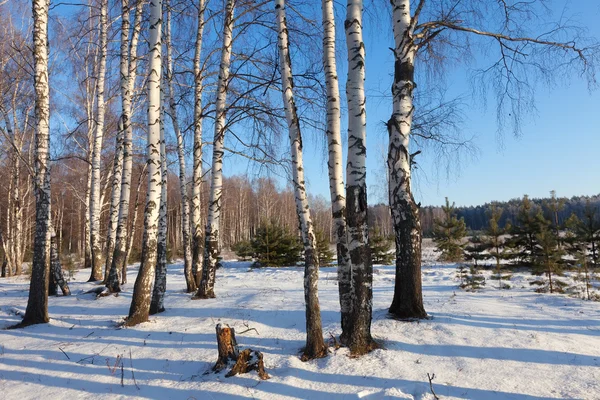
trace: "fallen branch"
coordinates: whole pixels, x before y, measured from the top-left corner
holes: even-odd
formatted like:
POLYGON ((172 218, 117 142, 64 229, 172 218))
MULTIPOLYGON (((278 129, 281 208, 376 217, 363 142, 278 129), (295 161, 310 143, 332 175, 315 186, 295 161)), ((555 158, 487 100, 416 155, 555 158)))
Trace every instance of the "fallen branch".
POLYGON ((433 388, 432 381, 434 380, 435 376, 434 372, 430 377, 430 375, 428 372, 427 374, 429 381, 430 388, 431 392, 436 400, 439 400, 439 398, 435 393, 433 388))
POLYGON ((70 360, 70 358, 67 354, 63 349, 59 347, 59 350, 65 355, 68 360, 70 360))

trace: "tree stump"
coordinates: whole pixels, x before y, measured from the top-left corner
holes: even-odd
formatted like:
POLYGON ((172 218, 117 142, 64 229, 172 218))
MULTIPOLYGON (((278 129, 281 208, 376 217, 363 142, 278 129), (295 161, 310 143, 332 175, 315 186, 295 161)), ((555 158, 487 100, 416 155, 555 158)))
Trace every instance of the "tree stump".
POLYGON ((268 374, 264 369, 263 354, 258 351, 250 349, 245 349, 240 354, 235 335, 235 329, 230 327, 219 324, 216 327, 216 333, 218 349, 218 359, 212 371, 219 372, 228 367, 232 361, 235 363, 230 371, 225 375, 228 377, 252 371, 257 371, 259 378, 265 380, 270 378, 268 374))
POLYGON ((235 337, 235 329, 228 326, 224 327, 219 323, 216 327, 216 333, 218 349, 218 359, 213 368, 214 371, 218 372, 226 368, 230 361, 236 362, 238 358, 239 352, 238 346, 235 337))

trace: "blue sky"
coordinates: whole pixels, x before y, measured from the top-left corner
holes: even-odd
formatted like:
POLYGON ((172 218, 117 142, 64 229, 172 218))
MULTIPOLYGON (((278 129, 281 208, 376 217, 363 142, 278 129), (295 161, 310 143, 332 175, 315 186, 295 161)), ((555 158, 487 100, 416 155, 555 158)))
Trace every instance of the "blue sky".
MULTIPOLYGON (((414 177, 415 197, 424 205, 442 205, 445 195, 460 205, 474 205, 496 200, 506 200, 528 194, 533 197, 547 196, 550 190, 556 190, 559 196, 588 195, 599 193, 600 151, 600 91, 589 91, 586 81, 576 75, 560 77, 556 86, 551 88, 539 86, 536 93, 536 112, 524 121, 521 137, 516 138, 507 130, 499 140, 496 119, 495 105, 491 99, 486 108, 482 107, 480 99, 472 97, 467 67, 459 67, 449 71, 449 95, 464 95, 466 103, 466 119, 463 125, 465 136, 475 135, 474 144, 479 148, 478 157, 461 162, 460 169, 454 167, 448 179, 445 170, 437 170, 432 159, 426 155, 421 160, 421 169, 414 177)), ((365 24, 367 87, 368 181, 370 202, 382 201, 384 194, 380 189, 384 170, 382 151, 387 147, 387 136, 381 122, 388 120, 391 105, 377 99, 377 94, 391 83, 392 59, 389 49, 393 44, 391 36, 377 31, 384 26, 368 27, 368 19, 365 24)), ((307 179, 311 193, 328 196, 327 170, 324 161, 325 155, 321 141, 308 138, 305 142, 305 158, 307 179)), ((567 4, 567 13, 582 25, 588 27, 590 35, 600 39, 600 7, 596 0, 580 0, 567 4)), ((566 2, 555 1, 556 10, 562 10, 566 2)), ((339 72, 341 81, 345 80, 345 65, 339 72)))
MULTIPOLYGON (((474 205, 496 200, 506 200, 528 194, 533 197, 547 196, 550 190, 556 190, 559 196, 588 195, 600 193, 598 182, 600 167, 600 91, 590 91, 585 81, 575 74, 557 78, 557 85, 551 88, 538 86, 535 98, 537 111, 524 120, 521 137, 515 138, 509 130, 499 137, 494 100, 489 97, 487 107, 483 107, 481 98, 472 96, 472 89, 469 83, 470 71, 464 64, 447 70, 448 98, 460 96, 464 99, 464 122, 461 126, 463 134, 468 137, 473 136, 473 144, 479 149, 476 157, 463 159, 459 165, 452 163, 449 175, 444 168, 437 168, 434 155, 425 153, 418 158, 419 168, 414 175, 413 184, 416 199, 424 205, 441 205, 446 195, 459 205, 474 205)), ((393 60, 390 50, 393 44, 387 13, 380 11, 373 17, 373 4, 365 1, 367 13, 364 23, 367 58, 366 62, 367 114, 367 148, 369 203, 386 201, 383 184, 385 177, 384 161, 387 144, 387 135, 383 123, 390 117, 391 99, 381 99, 381 93, 389 93, 393 60)), ((325 142, 321 133, 304 131, 306 179, 310 193, 329 197, 325 142)), ((589 28, 589 35, 600 39, 600 6, 597 0, 553 0, 555 18, 565 10, 565 14, 573 17, 577 24, 589 28)), ((340 82, 345 82, 346 74, 343 26, 344 4, 337 4, 338 30, 338 70, 340 82)), ((225 176, 252 170, 243 159, 234 156, 226 159, 224 169, 225 176)), ((212 136, 211 126, 204 124, 208 139, 212 136)), ((314 7, 315 18, 320 21, 320 7, 314 7)), ((483 64, 488 60, 476 55, 477 61, 483 64)), ((424 90, 423 82, 417 80, 418 90, 424 90)), ((287 142, 287 135, 282 135, 281 139, 287 142)), ((342 122, 345 127, 345 115, 342 122)))

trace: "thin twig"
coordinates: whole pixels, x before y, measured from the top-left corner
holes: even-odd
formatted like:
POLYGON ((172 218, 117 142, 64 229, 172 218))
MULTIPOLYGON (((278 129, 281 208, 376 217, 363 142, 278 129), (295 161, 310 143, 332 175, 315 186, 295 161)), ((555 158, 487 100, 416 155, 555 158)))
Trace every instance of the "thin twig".
POLYGON ((137 383, 135 377, 134 373, 132 357, 131 352, 131 350, 129 350, 130 357, 130 361, 132 376, 134 383, 137 389, 140 390, 140 388, 137 383))
POLYGON ((59 350, 65 355, 68 360, 70 360, 70 358, 67 354, 63 349, 59 347, 59 350))
POLYGON ((433 388, 432 381, 434 380, 435 376, 434 372, 430 377, 430 375, 428 372, 427 374, 429 380, 430 388, 431 392, 436 400, 439 400, 439 398, 435 393, 433 388))

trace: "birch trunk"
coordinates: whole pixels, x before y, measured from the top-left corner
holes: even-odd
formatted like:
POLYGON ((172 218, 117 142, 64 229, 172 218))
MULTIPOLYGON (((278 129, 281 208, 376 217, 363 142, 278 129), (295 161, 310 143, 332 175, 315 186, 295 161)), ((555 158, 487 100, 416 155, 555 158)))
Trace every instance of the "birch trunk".
POLYGON ((192 272, 197 286, 200 284, 202 272, 202 255, 201 208, 202 172, 202 105, 203 77, 201 67, 201 57, 203 38, 204 22, 205 0, 198 0, 198 17, 194 59, 194 136, 193 159, 193 174, 192 207, 192 272))
POLYGON ((289 43, 284 0, 275 0, 275 7, 278 29, 279 66, 281 75, 283 102, 288 128, 292 160, 292 171, 296 208, 304 249, 305 266, 304 279, 304 290, 307 340, 301 359, 306 360, 325 357, 328 353, 323 338, 320 309, 318 297, 318 261, 315 249, 315 239, 305 185, 302 149, 302 139, 293 90, 293 76, 289 48, 289 43))
POLYGON ((351 315, 347 325, 348 333, 347 343, 352 354, 359 355, 367 353, 377 346, 371 335, 372 303, 372 262, 368 242, 367 199, 366 174, 366 99, 364 87, 365 73, 365 48, 362 36, 362 17, 363 7, 362 0, 348 0, 345 28, 349 65, 346 88, 348 105, 348 155, 346 177, 347 181, 346 196, 347 239, 350 261, 352 293, 351 298, 351 315))
MULTIPOLYGON (((85 205, 84 235, 84 268, 92 268, 92 259, 90 241, 90 203, 91 187, 92 175, 91 156, 92 152, 89 150, 87 159, 88 163, 88 168, 86 178, 85 205)), ((90 140, 90 146, 93 140, 90 140)))
POLYGON ((328 168, 331 202, 337 253, 338 275, 338 284, 340 301, 342 333, 341 338, 342 343, 346 342, 348 334, 347 327, 351 309, 351 279, 346 228, 346 200, 344 192, 342 146, 340 122, 341 118, 339 86, 335 54, 335 20, 333 0, 322 0, 323 28, 324 33, 323 44, 323 59, 327 97, 327 112, 326 116, 328 153, 328 168))
POLYGON ((24 326, 41 323, 49 322, 48 309, 48 293, 50 262, 50 221, 51 215, 50 202, 49 145, 50 95, 48 76, 48 20, 49 0, 33 0, 33 35, 35 106, 35 179, 36 219, 31 279, 28 302, 24 319, 19 325, 24 326))
POLYGON ((233 36, 234 0, 227 0, 225 14, 221 55, 216 104, 216 116, 214 126, 214 131, 212 169, 209 204, 205 234, 204 258, 202 272, 202 279, 194 299, 215 298, 214 290, 216 270, 219 254, 219 241, 222 193, 223 185, 222 169, 226 114, 226 97, 229 78, 233 36))
POLYGON ((173 75, 172 47, 171 40, 171 13, 170 0, 165 0, 167 20, 166 21, 165 38, 167 55, 166 76, 166 82, 168 86, 169 108, 170 115, 177 141, 177 150, 179 166, 179 182, 181 198, 181 232, 183 245, 184 271, 187 287, 187 292, 192 293, 197 289, 196 282, 192 270, 192 261, 190 229, 190 211, 188 194, 186 182, 186 170, 183 137, 178 123, 177 110, 174 94, 173 75))
POLYGON ((393 101, 393 113, 387 124, 389 136, 388 161, 389 181, 389 198, 395 235, 396 253, 396 274, 394 296, 389 312, 397 318, 423 318, 427 316, 423 305, 421 275, 421 227, 418 207, 414 200, 411 189, 411 177, 409 144, 413 113, 414 63, 416 48, 414 41, 410 10, 410 0, 392 0, 395 45, 395 61, 394 82, 392 87, 393 101))
POLYGON ((145 165, 142 170, 138 179, 138 184, 136 190, 136 195, 134 203, 133 217, 130 228, 129 233, 129 240, 128 238, 125 254, 125 261, 122 265, 121 270, 121 284, 127 283, 127 267, 130 257, 134 239, 135 237, 137 222, 139 214, 140 194, 141 186, 146 170, 145 165))
POLYGON ((109 222, 107 232, 106 254, 104 278, 104 283, 108 283, 108 278, 111 267, 116 237, 116 231, 118 220, 118 213, 121 188, 123 163, 123 129, 122 118, 119 122, 118 132, 116 138, 115 155, 113 165, 111 199, 109 215, 109 222))
POLYGON ((147 83, 148 89, 148 124, 147 145, 148 187, 144 217, 144 230, 140 268, 135 282, 129 314, 125 322, 126 326, 132 326, 148 320, 150 307, 152 286, 156 264, 157 254, 157 245, 158 217, 162 183, 160 145, 161 114, 160 110, 161 104, 160 94, 162 70, 161 48, 162 12, 162 0, 154 0, 150 2, 149 41, 149 70, 147 83))
POLYGON ((132 94, 135 87, 135 81, 137 73, 137 46, 140 33, 141 20, 144 1, 139 0, 136 6, 134 24, 131 42, 129 42, 130 20, 130 9, 129 0, 122 0, 122 16, 120 58, 120 68, 121 116, 123 139, 122 145, 123 165, 119 206, 114 252, 111 262, 111 267, 106 285, 110 292, 120 292, 119 273, 121 271, 121 282, 126 284, 126 271, 128 259, 128 243, 127 232, 131 191, 132 167, 133 163, 132 153, 133 130, 131 125, 132 103, 132 94))
POLYGON ((92 170, 91 185, 90 208, 90 239, 92 267, 91 275, 88 281, 98 281, 103 279, 101 261, 102 263, 102 251, 100 243, 101 184, 101 155, 104 130, 105 108, 105 99, 104 95, 107 51, 108 29, 108 0, 100 0, 100 14, 99 63, 96 92, 97 98, 97 105, 96 126, 93 144, 92 155, 92 170))
MULTIPOLYGON (((165 143, 164 130, 164 124, 161 124, 160 150, 161 152, 161 174, 162 178, 158 226, 157 260, 154 284, 150 308, 150 314, 153 315, 165 311, 164 304, 164 298, 166 290, 167 270, 167 171, 167 164, 165 143)), ((161 118, 164 118, 164 99, 163 101, 161 118)))
POLYGON ((60 260, 59 252, 57 242, 57 236, 55 231, 51 228, 51 248, 50 252, 51 266, 51 272, 49 288, 49 295, 57 295, 57 286, 60 287, 63 296, 67 296, 71 295, 69 287, 64 277, 60 260))

